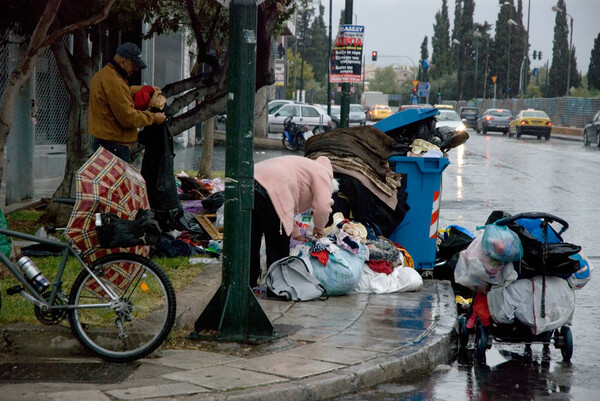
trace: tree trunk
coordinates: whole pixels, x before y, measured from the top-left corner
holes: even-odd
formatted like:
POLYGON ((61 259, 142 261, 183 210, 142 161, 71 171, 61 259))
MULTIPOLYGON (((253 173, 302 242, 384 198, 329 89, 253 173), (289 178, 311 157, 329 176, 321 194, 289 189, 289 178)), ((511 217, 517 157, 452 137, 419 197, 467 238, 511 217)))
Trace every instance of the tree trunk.
MULTIPOLYGON (((66 165, 63 180, 53 195, 52 200, 58 197, 69 197, 74 198, 76 194, 76 172, 87 160, 90 154, 91 144, 91 137, 87 132, 89 105, 89 83, 95 71, 99 55, 97 51, 93 52, 93 57, 89 58, 88 34, 83 30, 79 30, 74 35, 73 57, 69 57, 66 49, 62 42, 55 43, 51 47, 61 76, 70 96, 69 116, 66 165), (71 63, 74 58, 79 62, 76 70, 71 63)), ((51 227, 64 227, 68 222, 72 208, 52 201, 38 222, 51 227)))
POLYGON ((211 179, 212 177, 212 162, 213 158, 214 138, 214 125, 215 117, 212 117, 204 122, 202 148, 202 155, 201 159, 198 173, 196 177, 200 179, 206 178, 211 179))

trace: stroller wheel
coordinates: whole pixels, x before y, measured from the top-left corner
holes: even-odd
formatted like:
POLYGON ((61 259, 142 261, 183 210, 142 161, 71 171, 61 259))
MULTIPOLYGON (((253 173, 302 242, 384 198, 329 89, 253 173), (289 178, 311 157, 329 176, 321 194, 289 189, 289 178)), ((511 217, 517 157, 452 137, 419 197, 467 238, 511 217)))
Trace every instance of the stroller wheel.
POLYGON ((486 328, 482 324, 478 324, 476 328, 475 352, 474 356, 476 360, 481 360, 485 359, 485 354, 488 347, 488 334, 486 328))
POLYGON ((564 362, 569 362, 572 356, 573 352, 573 343, 572 332, 568 326, 563 326, 560 330, 560 336, 562 340, 561 348, 561 353, 564 362))
POLYGON ((468 343, 468 338, 469 336, 466 325, 467 324, 467 320, 466 316, 462 316, 458 319, 459 343, 460 348, 466 348, 466 347, 468 343))

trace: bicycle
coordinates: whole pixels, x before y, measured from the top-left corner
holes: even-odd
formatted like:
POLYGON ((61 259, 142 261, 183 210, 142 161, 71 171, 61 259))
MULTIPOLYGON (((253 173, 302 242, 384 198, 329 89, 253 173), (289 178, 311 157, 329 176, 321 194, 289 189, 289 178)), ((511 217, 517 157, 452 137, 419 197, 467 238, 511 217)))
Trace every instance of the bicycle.
POLYGON ((6 290, 8 295, 19 294, 33 304, 36 318, 43 324, 56 325, 67 317, 71 331, 83 347, 102 359, 111 362, 130 362, 146 356, 156 350, 168 336, 174 324, 176 312, 176 298, 174 289, 166 273, 155 263, 141 255, 126 253, 114 253, 102 257, 88 265, 77 250, 69 244, 50 238, 42 238, 16 231, 0 228, 0 234, 55 247, 61 250, 61 261, 52 285, 39 293, 21 271, 7 256, 0 252, 0 260, 20 283, 6 290), (68 298, 62 291, 63 283, 62 279, 69 256, 75 257, 83 269, 73 282, 68 298))

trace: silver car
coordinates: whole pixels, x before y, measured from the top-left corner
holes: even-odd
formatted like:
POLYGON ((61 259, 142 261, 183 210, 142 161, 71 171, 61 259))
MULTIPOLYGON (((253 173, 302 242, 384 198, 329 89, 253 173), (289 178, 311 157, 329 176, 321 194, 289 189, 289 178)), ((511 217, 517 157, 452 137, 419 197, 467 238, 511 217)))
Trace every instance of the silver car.
POLYGON ((505 136, 508 132, 510 122, 514 119, 511 111, 507 109, 490 108, 484 111, 484 112, 477 120, 476 132, 485 134, 491 131, 497 131, 502 132, 505 136))
POLYGON ((302 125, 306 124, 315 134, 321 130, 324 131, 332 128, 332 121, 331 117, 319 107, 305 104, 288 104, 282 106, 273 113, 268 115, 268 131, 272 133, 283 133, 283 121, 289 116, 293 116, 292 121, 296 124, 302 125))
MULTIPOLYGON (((357 126, 366 124, 366 113, 360 104, 350 104, 349 109, 349 117, 348 115, 349 122, 349 126, 357 126)), ((341 105, 331 105, 331 117, 333 121, 333 125, 336 129, 340 126, 341 118, 341 105)))

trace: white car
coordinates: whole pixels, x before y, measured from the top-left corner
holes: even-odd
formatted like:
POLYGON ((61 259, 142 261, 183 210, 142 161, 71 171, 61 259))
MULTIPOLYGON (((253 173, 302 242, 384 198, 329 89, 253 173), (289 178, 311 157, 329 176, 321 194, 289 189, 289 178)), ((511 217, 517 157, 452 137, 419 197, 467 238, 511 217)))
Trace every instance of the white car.
POLYGON ((332 128, 332 119, 319 107, 306 104, 292 104, 286 104, 279 108, 272 114, 268 114, 268 131, 272 133, 283 133, 283 121, 289 116, 293 116, 292 120, 295 124, 308 125, 309 129, 316 133, 320 130, 324 131, 332 128))
POLYGON ((466 128, 461 118, 457 112, 453 110, 447 109, 438 109, 439 114, 435 116, 436 122, 436 128, 443 127, 449 127, 456 131, 465 131, 466 128))

